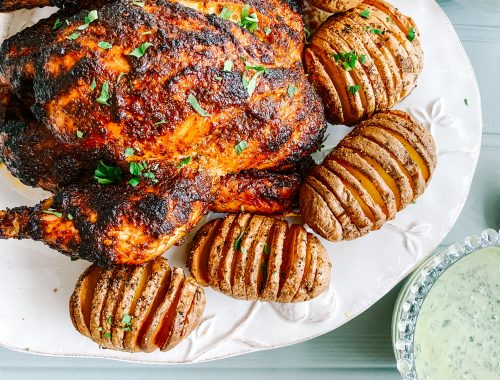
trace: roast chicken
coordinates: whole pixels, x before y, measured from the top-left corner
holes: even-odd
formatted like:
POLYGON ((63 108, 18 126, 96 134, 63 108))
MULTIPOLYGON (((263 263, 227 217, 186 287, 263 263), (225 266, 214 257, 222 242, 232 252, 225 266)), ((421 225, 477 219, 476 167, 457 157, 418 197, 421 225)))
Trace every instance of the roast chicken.
POLYGON ((47 5, 58 5, 62 10, 3 42, 0 52, 0 156, 9 170, 25 184, 50 191, 55 195, 34 207, 20 207, 0 212, 0 238, 37 239, 73 258, 82 258, 102 265, 143 263, 163 253, 174 244, 179 244, 207 211, 236 212, 242 210, 270 214, 286 213, 292 209, 302 177, 312 165, 309 155, 321 145, 326 124, 320 100, 305 76, 301 60, 304 41, 304 26, 296 0, 206 1, 195 0, 97 1, 28 0, 24 1, 0 1, 0 11, 47 5))

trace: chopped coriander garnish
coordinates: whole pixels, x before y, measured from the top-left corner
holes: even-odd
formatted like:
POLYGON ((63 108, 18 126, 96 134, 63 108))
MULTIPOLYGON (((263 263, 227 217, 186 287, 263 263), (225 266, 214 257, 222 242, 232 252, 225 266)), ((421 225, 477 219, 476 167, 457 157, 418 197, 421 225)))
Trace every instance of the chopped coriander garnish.
POLYGON ((163 119, 159 121, 154 123, 154 125, 160 125, 168 123, 166 121, 166 120, 163 119))
POLYGON ((158 183, 158 179, 157 179, 155 174, 152 172, 147 172, 143 174, 143 177, 150 180, 151 182, 155 184, 158 183))
POLYGON ((266 68, 262 66, 258 66, 246 65, 246 69, 249 70, 253 70, 257 72, 250 78, 250 79, 244 76, 242 78, 242 82, 244 89, 248 91, 249 96, 252 96, 256 88, 257 80, 259 76, 263 73, 267 72, 266 68))
POLYGON ((108 324, 111 325, 112 325, 113 321, 112 323, 113 317, 112 316, 108 316, 107 321, 108 324))
POLYGON ((411 42, 413 42, 416 36, 416 33, 414 28, 412 27, 411 26, 407 35, 407 39, 411 42))
POLYGON ((72 23, 70 20, 66 19, 65 22, 67 25, 71 25, 72 23))
POLYGON ((186 156, 188 157, 183 158, 179 164, 177 165, 177 169, 180 169, 184 167, 185 166, 189 165, 191 161, 191 156, 186 156))
POLYGON ((250 14, 250 6, 247 4, 245 4, 242 9, 240 15, 240 20, 239 25, 253 33, 255 30, 259 29, 258 25, 258 21, 257 14, 255 13, 250 14))
POLYGON ((145 6, 145 2, 136 0, 131 0, 132 4, 140 7, 144 7, 145 6))
POLYGON ((201 106, 194 95, 190 94, 188 97, 188 102, 197 113, 204 117, 209 116, 208 114, 201 106))
POLYGON ((247 65, 244 67, 248 70, 253 70, 261 72, 267 72, 267 69, 265 67, 258 65, 252 66, 254 65, 247 65))
POLYGON ((140 179, 136 177, 134 177, 129 180, 129 184, 133 187, 135 187, 140 183, 140 179))
POLYGON ((236 251, 241 251, 241 247, 242 239, 244 235, 245 231, 243 228, 239 235, 236 239, 234 243, 234 247, 236 251))
POLYGON ((112 184, 118 182, 122 181, 122 174, 121 169, 117 166, 113 166, 107 165, 102 161, 100 161, 94 173, 94 179, 96 179, 99 184, 104 185, 112 184))
POLYGON ((348 87, 348 92, 353 95, 357 94, 360 89, 360 85, 353 85, 348 87))
POLYGON ((80 37, 81 34, 79 32, 75 32, 70 35, 66 37, 69 40, 75 40, 79 37, 80 37))
POLYGON ((364 18, 369 18, 371 14, 371 13, 370 9, 367 8, 361 12, 360 15, 360 16, 364 18))
POLYGON ((92 22, 98 19, 98 14, 97 10, 93 10, 88 13, 88 14, 84 19, 84 24, 81 25, 76 29, 80 30, 84 30, 88 28, 91 22, 92 22))
POLYGON ((226 20, 229 20, 230 18, 234 13, 234 11, 227 9, 229 8, 224 7, 219 14, 218 17, 222 18, 226 20))
POLYGON ((126 158, 130 157, 135 155, 135 149, 131 147, 127 148, 126 148, 124 152, 126 158))
POLYGON ((89 88, 90 91, 94 91, 97 85, 96 79, 94 77, 93 80, 89 88))
POLYGON ((375 28, 371 28, 370 32, 377 35, 381 35, 385 33, 385 31, 375 28))
POLYGON ((152 46, 154 44, 147 42, 145 42, 128 54, 137 58, 141 58, 145 53, 148 47, 152 46))
POLYGON ((52 209, 49 209, 41 211, 45 214, 47 214, 55 216, 58 218, 60 218, 62 217, 62 213, 56 211, 52 209))
POLYGON ((226 72, 231 72, 233 67, 233 62, 229 59, 228 59, 224 62, 223 71, 226 72))
POLYGON ((222 81, 223 78, 219 76, 215 76, 214 79, 216 79, 218 81, 222 81))
POLYGON ((312 33, 305 27, 304 26, 305 38, 305 42, 308 43, 312 33))
POLYGON ((270 248, 267 242, 266 244, 265 242, 264 247, 264 253, 266 254, 270 254, 270 248))
POLYGON ((387 16, 386 21, 388 22, 392 22, 392 18, 389 16, 387 16))
POLYGON ((142 163, 132 162, 130 162, 129 169, 130 173, 135 176, 138 177, 140 177, 144 169, 145 170, 146 169, 146 165, 142 163))
POLYGON ((124 326, 124 330, 126 331, 130 331, 131 324, 132 322, 132 318, 129 314, 125 314, 122 319, 121 322, 124 326))
POLYGON ((272 30, 271 28, 267 27, 263 29, 264 32, 267 36, 271 34, 272 30))
POLYGON ((288 87, 288 91, 287 89, 288 95, 289 97, 293 97, 296 94, 297 90, 296 86, 292 84, 291 83, 288 87))
POLYGON ((105 105, 110 106, 109 102, 108 104, 109 96, 109 81, 106 80, 103 84, 101 89, 101 93, 99 97, 95 100, 99 103, 105 105))
POLYGON ((110 49, 112 48, 112 44, 106 41, 101 41, 98 43, 98 47, 102 48, 103 49, 110 49))
POLYGON ((52 28, 54 30, 55 30, 61 27, 62 25, 62 21, 58 18, 57 18, 52 28))
POLYGON ((363 64, 366 62, 366 58, 365 54, 362 54, 361 57, 360 61, 362 65, 363 64))
POLYGON ((82 138, 84 134, 82 131, 78 130, 76 131, 76 135, 78 138, 82 138))
POLYGON ((246 148, 247 150, 248 145, 247 141, 243 140, 241 141, 235 145, 235 151, 237 155, 240 155, 246 148))
POLYGON ((333 55, 335 62, 341 63, 343 67, 346 71, 349 71, 355 68, 356 64, 356 63, 360 57, 357 55, 355 51, 352 51, 344 53, 340 52, 333 55))
POLYGON ((102 331, 103 330, 102 326, 100 326, 96 329, 99 331, 102 331))
POLYGON ((467 106, 469 106, 468 99, 466 98, 464 98, 464 104, 467 106))
POLYGON ((72 221, 74 218, 72 214, 68 214, 67 217, 68 220, 72 221))
POLYGON ((104 334, 104 338, 105 337, 109 339, 111 339, 111 333, 107 332, 104 334))

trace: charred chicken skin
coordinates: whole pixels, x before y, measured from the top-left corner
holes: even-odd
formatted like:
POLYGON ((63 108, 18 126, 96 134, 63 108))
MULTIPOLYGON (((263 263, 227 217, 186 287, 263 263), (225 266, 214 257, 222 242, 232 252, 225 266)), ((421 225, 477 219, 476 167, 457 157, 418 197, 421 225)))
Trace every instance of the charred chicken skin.
POLYGON ((271 214, 289 211, 310 160, 308 156, 319 147, 326 126, 321 102, 304 75, 301 59, 304 38, 302 21, 297 4, 282 0, 224 1, 146 1, 144 6, 123 1, 42 1, 0 2, 2 11, 52 4, 64 7, 62 11, 4 41, 0 50, 0 155, 9 170, 24 183, 51 191, 55 195, 33 208, 21 207, 0 212, 0 238, 37 239, 72 257, 86 259, 101 265, 144 262, 152 259, 183 239, 207 211, 235 212, 244 207, 247 211, 271 214))

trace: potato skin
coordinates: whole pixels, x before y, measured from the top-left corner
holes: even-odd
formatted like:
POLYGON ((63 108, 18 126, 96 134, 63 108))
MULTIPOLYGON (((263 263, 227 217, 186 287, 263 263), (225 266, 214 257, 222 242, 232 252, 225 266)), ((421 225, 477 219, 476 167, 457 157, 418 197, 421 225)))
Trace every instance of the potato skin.
POLYGON ((350 9, 354 8, 360 4, 364 0, 307 0, 310 4, 324 11, 333 13, 344 12, 350 9))
POLYGON ((74 326, 80 333, 94 341, 104 348, 132 352, 151 352, 157 349, 164 351, 172 349, 199 325, 205 306, 205 297, 203 288, 191 277, 186 277, 182 269, 178 268, 171 269, 166 259, 161 256, 142 266, 122 266, 112 269, 105 269, 92 265, 80 276, 69 302, 70 316, 74 326))
POLYGON ((418 29, 412 19, 400 13, 396 8, 382 0, 364 0, 355 8, 343 13, 330 16, 313 35, 304 52, 305 67, 311 81, 323 100, 327 120, 335 124, 354 125, 378 112, 387 110, 407 96, 415 86, 418 77, 423 67, 423 56, 418 29), (345 59, 345 53, 353 53, 355 58, 351 54, 345 59))
POLYGON ((386 221, 394 218, 396 213, 418 198, 423 192, 431 179, 437 162, 435 144, 432 136, 428 130, 414 120, 405 112, 392 110, 379 113, 354 128, 307 178, 300 192, 300 209, 305 222, 319 235, 331 241, 351 240, 381 227, 386 221))
POLYGON ((188 259, 188 266, 194 278, 200 283, 211 287, 226 295, 237 299, 287 303, 307 301, 323 293, 328 287, 330 282, 331 266, 327 252, 318 239, 299 225, 290 225, 283 220, 265 216, 242 213, 237 215, 229 215, 223 219, 216 219, 209 222, 198 231, 193 240, 188 259))

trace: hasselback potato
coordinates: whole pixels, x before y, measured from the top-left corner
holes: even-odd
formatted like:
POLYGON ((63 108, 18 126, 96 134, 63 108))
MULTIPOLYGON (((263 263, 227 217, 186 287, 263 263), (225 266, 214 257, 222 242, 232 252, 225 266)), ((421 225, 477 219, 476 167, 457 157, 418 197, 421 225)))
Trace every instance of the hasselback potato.
POLYGON ((316 7, 325 11, 333 13, 344 12, 355 7, 359 5, 363 0, 308 0, 308 3, 316 7))
POLYGON ((183 269, 177 268, 170 268, 166 259, 161 256, 142 266, 121 265, 111 269, 103 269, 95 265, 90 266, 80 277, 70 300, 70 316, 75 327, 78 331, 103 347, 118 350, 133 352, 150 352, 159 348, 163 351, 173 348, 199 324, 205 305, 204 290, 190 277, 185 277, 183 269))
POLYGON ((328 288, 331 268, 327 253, 317 238, 308 232, 301 226, 296 224, 289 226, 287 222, 280 219, 244 213, 236 215, 229 215, 223 219, 215 219, 209 222, 200 229, 193 240, 188 261, 188 265, 192 274, 200 284, 211 287, 233 298, 248 300, 257 300, 273 302, 300 302, 316 297, 328 288))
POLYGON ((355 8, 345 13, 331 16, 313 35, 305 51, 305 65, 311 81, 323 99, 327 119, 333 123, 353 125, 376 113, 390 108, 408 95, 415 86, 418 77, 423 67, 423 54, 420 42, 420 37, 415 24, 412 19, 402 14, 391 5, 381 0, 365 0, 355 8))
POLYGON ((306 223, 321 236, 332 241, 357 238, 381 227, 386 220, 393 219, 397 212, 421 195, 430 180, 436 164, 436 149, 431 133, 403 111, 386 111, 376 115, 354 128, 307 178, 300 192, 300 209, 306 223))

